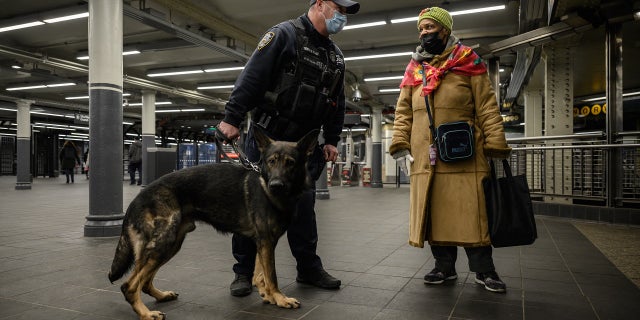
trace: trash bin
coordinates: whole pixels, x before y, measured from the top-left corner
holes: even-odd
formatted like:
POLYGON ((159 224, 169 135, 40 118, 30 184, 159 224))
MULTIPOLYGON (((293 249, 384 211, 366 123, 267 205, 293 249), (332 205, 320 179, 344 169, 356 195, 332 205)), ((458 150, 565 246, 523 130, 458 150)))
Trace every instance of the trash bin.
POLYGON ((147 162, 148 167, 147 174, 147 184, 148 184, 162 176, 168 173, 172 172, 176 170, 177 156, 176 152, 176 148, 155 148, 147 148, 147 162))

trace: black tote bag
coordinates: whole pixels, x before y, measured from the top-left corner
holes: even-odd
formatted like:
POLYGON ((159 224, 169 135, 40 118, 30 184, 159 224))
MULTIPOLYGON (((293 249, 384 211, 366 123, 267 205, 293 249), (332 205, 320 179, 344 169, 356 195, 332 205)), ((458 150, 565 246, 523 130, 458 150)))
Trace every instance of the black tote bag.
POLYGON ((493 247, 503 247, 529 245, 533 243, 537 237, 537 232, 529 190, 525 175, 512 176, 510 165, 507 160, 502 160, 505 176, 497 179, 493 160, 490 161, 491 171, 490 176, 482 182, 485 194, 490 237, 493 247))

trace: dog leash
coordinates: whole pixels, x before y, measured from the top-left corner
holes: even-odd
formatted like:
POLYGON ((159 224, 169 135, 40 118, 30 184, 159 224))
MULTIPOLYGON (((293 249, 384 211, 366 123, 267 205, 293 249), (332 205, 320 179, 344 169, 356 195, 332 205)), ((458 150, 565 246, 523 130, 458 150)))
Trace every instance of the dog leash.
POLYGON ((246 155, 242 152, 235 141, 230 139, 215 126, 215 132, 214 139, 216 146, 221 152, 224 158, 231 163, 235 163, 235 161, 230 158, 223 149, 222 143, 225 142, 231 145, 234 151, 237 153, 240 160, 240 165, 241 165, 248 170, 252 170, 256 172, 260 173, 260 169, 258 165, 250 161, 246 155))

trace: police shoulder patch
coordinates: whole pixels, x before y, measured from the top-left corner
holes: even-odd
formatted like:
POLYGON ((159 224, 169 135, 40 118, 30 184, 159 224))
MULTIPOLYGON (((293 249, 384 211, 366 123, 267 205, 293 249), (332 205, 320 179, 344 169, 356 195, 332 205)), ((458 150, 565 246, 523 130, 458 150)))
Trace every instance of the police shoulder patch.
POLYGON ((267 46, 272 40, 275 36, 274 32, 267 32, 263 37, 258 44, 257 49, 260 50, 267 46))

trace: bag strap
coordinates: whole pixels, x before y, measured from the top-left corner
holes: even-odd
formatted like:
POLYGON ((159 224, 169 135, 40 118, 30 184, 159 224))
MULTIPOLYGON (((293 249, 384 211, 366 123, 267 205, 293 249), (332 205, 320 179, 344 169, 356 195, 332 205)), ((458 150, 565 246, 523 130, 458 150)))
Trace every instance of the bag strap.
MULTIPOLYGON (((506 159, 502 159, 503 169, 505 173, 506 177, 512 178, 512 173, 511 168, 509 163, 506 159)), ((493 166, 493 160, 492 162, 492 168, 493 166)))
MULTIPOLYGON (((432 138, 435 142, 436 138, 436 135, 434 125, 433 117, 428 99, 428 95, 424 95, 425 100, 426 108, 429 120, 429 127, 431 131, 432 138)), ((423 88, 426 88, 427 84, 426 77, 426 69, 425 71, 424 65, 421 64, 423 73, 423 88)))

